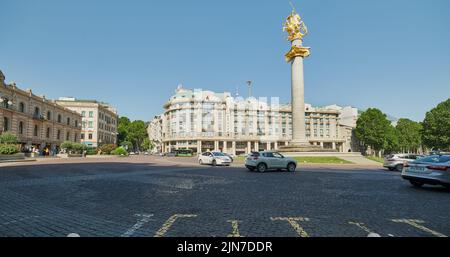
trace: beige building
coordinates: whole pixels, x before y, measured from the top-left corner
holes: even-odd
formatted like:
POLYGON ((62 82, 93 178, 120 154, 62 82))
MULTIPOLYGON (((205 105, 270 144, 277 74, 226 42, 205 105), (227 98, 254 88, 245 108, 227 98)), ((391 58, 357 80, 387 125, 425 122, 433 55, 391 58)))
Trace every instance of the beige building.
POLYGON ((56 102, 61 105, 80 114, 81 114, 82 119, 81 142, 91 147, 97 147, 103 144, 117 144, 117 129, 118 117, 116 109, 105 103, 103 103, 93 100, 81 100, 70 97, 60 97, 56 102))
MULTIPOLYGON (((251 98, 245 99, 238 97, 232 97, 230 93, 218 93, 207 91, 186 89, 179 87, 176 92, 164 106, 165 112, 151 121, 149 128, 150 141, 161 142, 161 152, 166 153, 176 149, 191 149, 195 152, 202 152, 210 150, 214 150, 237 154, 247 153, 251 151, 270 150, 276 150, 279 146, 288 145, 292 138, 292 114, 290 105, 280 105, 277 98, 271 98, 269 104, 266 98, 251 98)), ((350 107, 340 107, 335 105, 321 108, 305 104, 305 124, 307 141, 313 145, 320 145, 324 148, 333 149, 343 152, 354 151, 352 131, 356 125, 357 109, 350 107), (342 124, 344 115, 347 122, 342 124), (356 115, 354 118, 346 116, 356 115)))
POLYGON ((153 153, 158 153, 162 152, 162 121, 161 116, 155 116, 150 122, 147 128, 147 132, 150 138, 154 145, 154 147, 152 150, 153 153))
POLYGON ((46 99, 44 96, 37 96, 32 93, 31 89, 25 90, 19 89, 15 83, 5 84, 5 77, 0 70, 0 133, 10 132, 17 136, 22 146, 23 150, 30 150, 34 147, 40 149, 49 148, 49 150, 58 150, 61 143, 65 141, 80 142, 81 122, 81 115, 64 107, 51 100, 46 99))

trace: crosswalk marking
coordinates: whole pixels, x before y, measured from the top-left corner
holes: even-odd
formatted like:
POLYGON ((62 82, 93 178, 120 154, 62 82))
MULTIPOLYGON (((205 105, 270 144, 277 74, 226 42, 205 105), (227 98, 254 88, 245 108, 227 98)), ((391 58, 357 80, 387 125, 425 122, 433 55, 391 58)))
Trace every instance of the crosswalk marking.
POLYGON ((347 223, 354 225, 358 227, 369 234, 376 233, 372 231, 363 223, 351 221, 350 221, 347 223))
POLYGON ((197 217, 197 215, 191 214, 175 214, 171 216, 155 234, 154 237, 163 237, 168 231, 175 221, 180 218, 190 218, 197 217))
POLYGON ((447 236, 441 233, 428 228, 424 226, 419 224, 420 223, 426 223, 422 220, 410 219, 392 219, 393 222, 400 223, 404 223, 412 226, 416 228, 429 233, 437 237, 447 237, 447 236))
POLYGON ((150 218, 154 215, 152 214, 135 214, 135 216, 140 217, 141 217, 141 219, 137 221, 138 222, 123 234, 122 233, 121 237, 128 237, 133 235, 135 231, 136 231, 141 228, 144 224, 150 221, 150 218))
POLYGON ((309 237, 309 236, 306 231, 302 228, 298 222, 299 221, 309 221, 309 218, 299 217, 271 217, 271 220, 274 221, 287 221, 294 229, 300 237, 309 237))
POLYGON ((228 235, 226 236, 229 237, 244 237, 242 236, 241 236, 239 230, 239 226, 238 228, 240 221, 238 220, 229 220, 226 222, 230 222, 232 226, 232 232, 228 235))

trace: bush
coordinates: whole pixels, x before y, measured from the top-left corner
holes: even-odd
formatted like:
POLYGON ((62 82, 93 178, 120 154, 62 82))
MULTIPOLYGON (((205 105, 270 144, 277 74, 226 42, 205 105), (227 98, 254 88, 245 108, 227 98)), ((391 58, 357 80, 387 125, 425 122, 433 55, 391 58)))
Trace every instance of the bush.
POLYGON ((9 144, 0 144, 0 154, 2 154, 9 155, 14 154, 19 152, 18 146, 17 145, 9 144))
POLYGON ((72 146, 72 150, 77 153, 82 153, 84 149, 85 150, 87 148, 86 145, 79 143, 73 143, 72 146))
POLYGON ((129 151, 132 151, 133 150, 133 146, 132 142, 127 141, 123 141, 125 142, 120 143, 120 146, 125 147, 123 148, 129 151))
POLYGON ((66 141, 62 143, 60 147, 62 148, 60 149, 66 149, 66 151, 71 151, 73 148, 73 143, 69 141, 66 141))
POLYGON ((128 155, 128 153, 123 147, 119 147, 114 150, 110 152, 112 153, 110 154, 115 155, 128 155))
POLYGON ((9 132, 6 132, 0 135, 0 143, 3 144, 16 144, 18 141, 17 137, 13 134, 9 132))
POLYGON ((101 146, 100 145, 100 150, 102 154, 111 154, 112 151, 116 149, 117 146, 113 144, 106 144, 101 146))
POLYGON ((90 148, 87 148, 86 153, 86 155, 96 155, 97 153, 97 149, 92 147, 88 147, 90 148))

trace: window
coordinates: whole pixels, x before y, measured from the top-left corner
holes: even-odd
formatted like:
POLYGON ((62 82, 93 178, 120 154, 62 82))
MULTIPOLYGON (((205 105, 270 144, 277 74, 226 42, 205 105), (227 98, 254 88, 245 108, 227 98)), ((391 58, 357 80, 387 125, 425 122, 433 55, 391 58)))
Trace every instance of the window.
POLYGON ((23 123, 24 122, 20 121, 18 126, 18 130, 19 134, 23 134, 23 123))
POLYGON ((19 105, 19 111, 23 113, 25 113, 25 104, 22 102, 20 102, 19 105))
POLYGON ((85 134, 83 133, 81 133, 80 136, 83 141, 85 137, 85 134))
POLYGON ((47 111, 47 120, 51 120, 51 112, 49 111, 47 111))
POLYGON ((38 125, 35 125, 34 128, 34 136, 37 137, 38 135, 38 125))
POLYGON ((58 115, 58 122, 61 123, 62 121, 62 117, 59 113, 58 115))
POLYGON ((86 122, 84 121, 82 121, 82 128, 86 128, 86 122))
POLYGON ((82 111, 81 114, 82 117, 85 117, 86 113, 85 111, 82 111))
POLYGON ((92 139, 93 137, 92 133, 89 133, 88 135, 88 139, 92 139))
POLYGON ((9 129, 9 119, 6 117, 4 117, 3 120, 3 131, 8 131, 9 129))
POLYGON ((89 117, 92 118, 93 116, 93 111, 89 111, 89 117))
POLYGON ((78 135, 79 134, 75 133, 74 140, 75 142, 78 141, 78 135))
POLYGON ((48 127, 46 131, 46 138, 50 138, 50 128, 48 127))
POLYGON ((35 107, 34 112, 34 116, 35 118, 39 117, 40 113, 40 111, 39 107, 35 107))
POLYGON ((57 132, 57 138, 59 141, 61 136, 61 132, 59 129, 57 132))
POLYGON ((70 119, 71 118, 67 117, 67 121, 66 124, 69 125, 70 125, 70 119))
POLYGON ((70 132, 67 132, 66 135, 66 139, 67 141, 70 140, 70 132))
POLYGON ((78 127, 78 120, 75 120, 75 127, 78 127))
POLYGON ((93 128, 93 121, 89 121, 88 124, 88 128, 93 128))

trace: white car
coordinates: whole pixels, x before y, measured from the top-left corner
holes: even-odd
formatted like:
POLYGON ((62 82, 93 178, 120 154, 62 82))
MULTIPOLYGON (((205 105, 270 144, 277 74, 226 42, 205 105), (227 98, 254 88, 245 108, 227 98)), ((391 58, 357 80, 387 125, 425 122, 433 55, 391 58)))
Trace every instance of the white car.
POLYGON ((201 165, 206 164, 210 164, 214 166, 219 165, 221 165, 230 166, 231 162, 231 158, 220 152, 206 152, 204 153, 199 155, 198 160, 199 164, 201 165))

